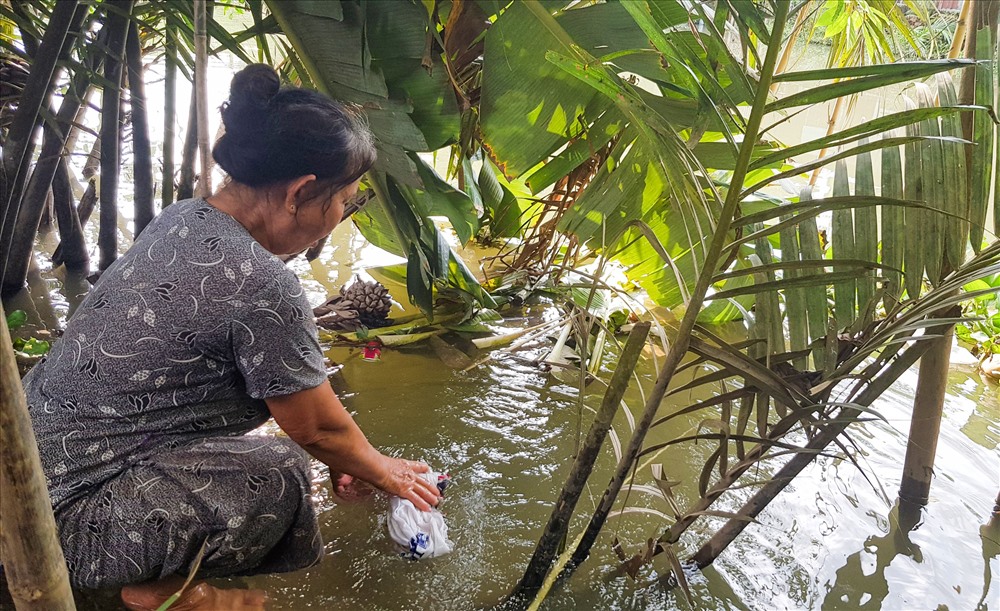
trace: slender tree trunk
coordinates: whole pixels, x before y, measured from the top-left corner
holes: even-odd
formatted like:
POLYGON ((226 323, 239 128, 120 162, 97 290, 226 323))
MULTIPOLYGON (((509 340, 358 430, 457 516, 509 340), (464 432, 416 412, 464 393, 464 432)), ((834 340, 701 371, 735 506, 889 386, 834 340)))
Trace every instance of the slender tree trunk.
POLYGON ((126 57, 128 68, 128 81, 130 94, 134 172, 134 218, 136 238, 155 215, 153 204, 154 192, 151 143, 149 133, 141 44, 136 23, 130 21, 126 47, 126 57))
MULTIPOLYGON (((61 549, 40 459, 12 348, 11 338, 5 323, 0 323, 0 362, 0 490, 0 515, 2 519, 0 530, 0 554, 3 558, 6 577, 11 595, 18 610, 58 611, 75 609, 64 557, 61 549)), ((0 318, 6 319, 6 314, 0 304, 0 318)))
MULTIPOLYGON (((102 271, 111 265, 117 258, 117 207, 121 136, 120 114, 121 90, 106 85, 103 91, 102 100, 100 179, 100 218, 99 239, 100 259, 99 266, 102 271)), ((108 54, 105 60, 104 75, 107 83, 122 84, 122 58, 124 54, 129 22, 127 17, 131 12, 132 0, 109 0, 118 10, 108 12, 106 26, 109 32, 108 41, 108 54)))
MULTIPOLYGON (((65 165, 65 144, 74 121, 78 115, 90 88, 90 80, 86 71, 80 70, 73 75, 69 88, 63 98, 54 122, 46 122, 43 131, 42 147, 23 198, 22 209, 14 228, 16 239, 29 241, 11 253, 10 265, 12 269, 27 271, 36 229, 40 226, 39 220, 43 212, 41 205, 52 187, 58 168, 65 165)), ((60 218, 60 231, 63 238, 68 237, 61 232, 65 229, 72 232, 72 228, 60 218)), ((92 69, 99 69, 101 59, 90 65, 92 69)), ((68 37, 64 47, 71 47, 68 37)), ((73 246, 74 255, 79 252, 73 246)), ((68 56, 70 48, 64 52, 68 56)))
MULTIPOLYGON (((26 277, 27 266, 24 262, 29 258, 40 212, 36 212, 33 219, 35 224, 29 236, 15 233, 18 217, 22 214, 23 194, 34 146, 33 137, 41 109, 51 95, 58 74, 56 62, 69 56, 69 45, 64 44, 70 31, 79 29, 88 11, 87 5, 81 6, 77 0, 66 0, 55 5, 46 31, 32 62, 32 66, 3 146, 3 174, 0 179, 0 266, 0 294, 8 295, 21 290, 26 277), (22 254, 27 249, 27 258, 22 254)), ((35 204, 35 210, 39 210, 40 202, 35 204)))
POLYGON ((597 414, 582 448, 575 460, 571 471, 556 502, 548 522, 524 574, 509 597, 516 600, 529 600, 538 592, 557 553, 560 542, 564 541, 573 512, 587 482, 631 378, 649 332, 650 322, 636 324, 629 336, 597 414))
POLYGON ((90 178, 85 192, 81 198, 77 208, 77 213, 81 226, 85 226, 97 204, 97 194, 96 179, 90 178))
POLYGON ((64 162, 59 164, 53 182, 52 188, 55 201, 55 210, 58 221, 60 236, 60 243, 57 248, 58 258, 53 254, 53 265, 64 264, 69 271, 83 271, 89 269, 89 256, 84 235, 77 210, 73 204, 74 200, 68 166, 64 162))
POLYGON ((177 192, 177 200, 191 199, 194 195, 194 168, 197 151, 197 142, 198 124, 196 91, 193 85, 189 106, 188 123, 182 153, 179 182, 177 192))
POLYGON ((206 21, 207 15, 206 0, 194 0, 195 60, 195 85, 196 109, 198 117, 198 124, 197 128, 200 165, 201 169, 197 192, 198 197, 207 197, 212 193, 211 174, 211 157, 208 128, 207 73, 208 63, 206 21))
POLYGON ((176 90, 177 68, 176 35, 169 14, 166 19, 165 34, 166 41, 165 58, 165 74, 164 135, 162 155, 162 177, 161 182, 162 208, 166 208, 174 200, 174 150, 176 135, 176 90))
MULTIPOLYGON (((36 227, 38 233, 46 234, 52 229, 53 221, 53 196, 50 188, 41 196, 42 205, 40 217, 36 227)), ((25 216, 21 214, 19 218, 25 216)))

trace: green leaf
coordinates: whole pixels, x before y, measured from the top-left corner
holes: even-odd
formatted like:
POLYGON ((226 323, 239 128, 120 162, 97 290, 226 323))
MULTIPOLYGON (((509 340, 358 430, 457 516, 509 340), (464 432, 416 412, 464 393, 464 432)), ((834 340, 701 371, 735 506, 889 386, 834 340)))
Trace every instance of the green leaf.
POLYGON ((9 330, 13 331, 19 328, 25 324, 27 320, 27 315, 25 311, 21 310, 14 310, 6 316, 6 323, 9 330))
POLYGON ((47 353, 51 347, 49 342, 32 337, 27 339, 17 338, 13 340, 13 346, 15 350, 29 356, 41 356, 47 353))
POLYGON ((942 71, 974 65, 972 60, 938 60, 936 61, 909 62, 875 66, 787 73, 776 77, 776 81, 822 80, 845 79, 796 93, 768 104, 767 113, 797 106, 809 105, 862 92, 869 91, 893 84, 925 78, 942 71), (867 74, 856 78, 848 78, 856 74, 867 74))
POLYGON ((609 103, 600 98, 598 106, 590 107, 590 103, 597 96, 594 90, 543 59, 547 51, 571 52, 566 42, 539 20, 524 2, 511 4, 489 29, 485 39, 482 78, 481 121, 484 143, 494 161, 505 175, 515 177, 530 169, 546 158, 569 139, 579 136, 609 103))

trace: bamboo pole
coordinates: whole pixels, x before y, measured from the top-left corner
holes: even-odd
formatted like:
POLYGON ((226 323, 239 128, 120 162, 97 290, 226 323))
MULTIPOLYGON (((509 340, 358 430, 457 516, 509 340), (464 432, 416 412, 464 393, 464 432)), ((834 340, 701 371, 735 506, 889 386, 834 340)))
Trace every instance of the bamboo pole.
MULTIPOLYGON (((847 98, 845 95, 838 98, 832 113, 828 121, 828 129, 826 135, 828 137, 832 135, 836 130, 841 115, 843 111, 843 107, 847 98)), ((822 167, 814 169, 810 179, 809 185, 814 186, 817 181, 822 167)), ((820 150, 818 155, 818 159, 824 159, 829 148, 825 147, 820 150)))
POLYGON ((195 72, 195 87, 196 109, 198 119, 197 134, 200 165, 201 170, 196 192, 197 197, 207 197, 212 193, 211 178, 211 155, 208 130, 207 71, 208 64, 206 23, 207 17, 206 0, 194 0, 195 72))
MULTIPOLYGON (((61 611, 75 609, 65 561, 60 544, 34 435, 14 356, 10 334, 5 323, 0 323, 0 381, 0 464, 0 521, 0 552, 9 589, 17 610, 61 611)), ((4 310, 0 304, 0 318, 7 319, 4 310)))
POLYGON ((551 515, 523 576, 509 596, 514 600, 529 600, 538 592, 544 581, 561 542, 565 539, 573 512, 590 475, 640 356, 650 328, 650 322, 642 322, 635 325, 629 335, 602 402, 585 441, 575 460, 570 473, 553 508, 551 515))
POLYGON ((927 340, 930 345, 927 351, 921 359, 917 384, 913 402, 913 409, 899 493, 900 499, 917 504, 924 504, 928 501, 947 385, 954 326, 951 325, 936 338, 927 340))
POLYGON ((176 37, 169 13, 166 17, 165 34, 166 45, 165 54, 165 75, 164 84, 165 92, 164 115, 164 131, 161 187, 162 201, 161 208, 166 208, 174 200, 174 151, 176 136, 176 94, 177 64, 176 37))
POLYGON ((136 238, 155 215, 153 204, 154 190, 150 141, 141 46, 137 24, 130 20, 126 44, 126 58, 128 70, 128 82, 130 95, 133 153, 134 197, 134 234, 136 238))
MULTIPOLYGON (((801 31, 805 24, 805 19, 811 4, 811 0, 806 0, 799 9, 796 16, 796 20, 791 33, 787 41, 781 57, 776 68, 775 73, 777 75, 785 72, 790 61, 795 43, 801 31)), ((776 81, 771 84, 770 88, 771 94, 776 94, 781 83, 776 81)))
POLYGON ((949 60, 957 58, 961 55, 964 48, 965 39, 968 29, 968 23, 971 18, 972 0, 964 0, 954 35, 948 55, 949 60))
POLYGON ((102 93, 102 117, 100 133, 101 144, 99 197, 100 201, 99 246, 100 253, 99 268, 103 271, 117 259, 117 228, 118 212, 117 205, 121 139, 120 113, 122 72, 122 60, 125 48, 129 21, 127 17, 131 12, 132 0, 109 0, 116 10, 108 10, 106 26, 109 32, 107 53, 104 64, 105 86, 102 93), (110 84, 120 85, 115 87, 110 84))

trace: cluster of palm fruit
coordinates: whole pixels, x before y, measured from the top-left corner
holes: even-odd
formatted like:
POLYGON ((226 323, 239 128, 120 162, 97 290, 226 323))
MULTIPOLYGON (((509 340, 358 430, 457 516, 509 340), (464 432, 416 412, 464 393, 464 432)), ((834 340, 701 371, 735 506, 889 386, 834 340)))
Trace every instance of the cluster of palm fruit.
POLYGON ((374 328, 385 326, 389 323, 388 317, 392 303, 388 290, 376 281, 365 281, 359 278, 349 286, 345 285, 340 289, 339 293, 320 306, 314 309, 317 324, 325 328, 339 330, 355 331, 361 327, 374 328))

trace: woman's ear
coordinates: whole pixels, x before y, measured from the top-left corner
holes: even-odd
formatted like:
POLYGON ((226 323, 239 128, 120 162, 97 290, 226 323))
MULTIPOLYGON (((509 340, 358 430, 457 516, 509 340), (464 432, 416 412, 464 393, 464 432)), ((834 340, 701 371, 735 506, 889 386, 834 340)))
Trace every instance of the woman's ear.
POLYGON ((316 175, 310 174, 296 178, 290 181, 285 188, 285 195, 283 203, 283 208, 290 214, 295 215, 300 205, 309 199, 308 194, 310 189, 317 180, 316 175))

